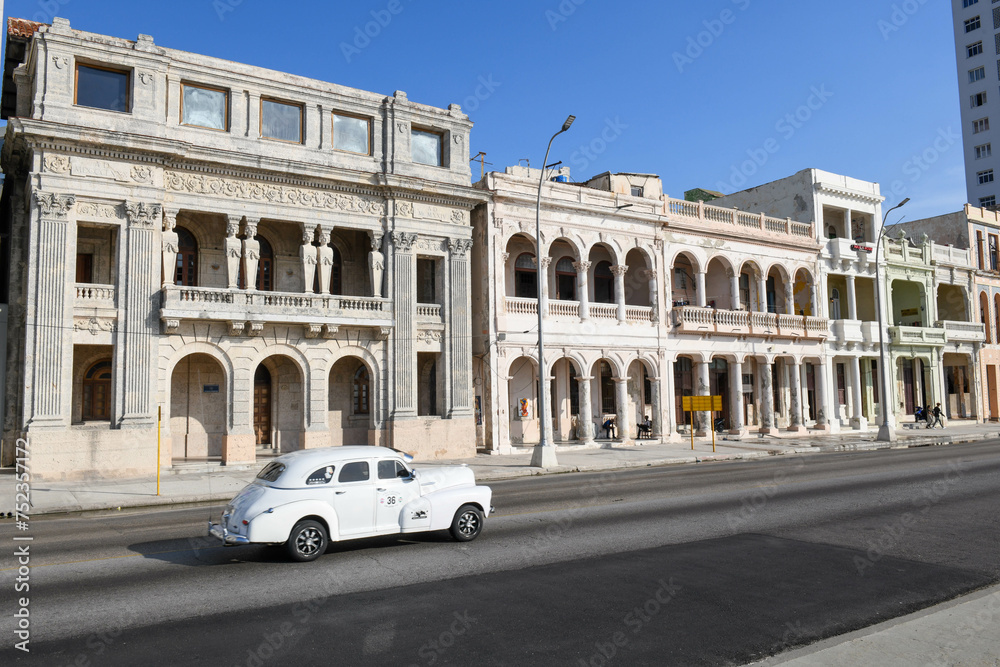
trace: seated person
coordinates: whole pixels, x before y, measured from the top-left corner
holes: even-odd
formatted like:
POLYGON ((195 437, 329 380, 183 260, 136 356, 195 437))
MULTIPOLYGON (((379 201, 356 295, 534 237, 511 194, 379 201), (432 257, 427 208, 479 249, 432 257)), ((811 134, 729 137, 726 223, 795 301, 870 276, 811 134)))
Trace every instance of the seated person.
POLYGON ((637 425, 638 434, 638 438, 644 438, 642 437, 651 438, 651 421, 648 415, 645 415, 643 422, 637 425))
POLYGON ((615 425, 615 417, 610 417, 601 425, 605 430, 607 438, 612 439, 617 437, 615 425))

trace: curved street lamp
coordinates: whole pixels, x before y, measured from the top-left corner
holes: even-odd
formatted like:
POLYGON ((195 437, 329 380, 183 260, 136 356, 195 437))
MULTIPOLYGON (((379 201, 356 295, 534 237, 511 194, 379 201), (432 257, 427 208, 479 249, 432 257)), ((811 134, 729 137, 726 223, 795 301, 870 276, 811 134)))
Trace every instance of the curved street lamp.
POLYGON ((888 417, 890 408, 887 390, 888 386, 883 335, 883 292, 881 288, 881 283, 879 269, 879 254, 886 231, 885 224, 889 213, 903 206, 911 200, 905 197, 900 203, 886 211, 883 218, 883 225, 881 229, 876 248, 875 259, 876 295, 878 299, 877 310, 879 330, 879 358, 882 406, 881 412, 882 420, 877 437, 877 441, 892 442, 898 440, 895 431, 889 424, 888 417))
POLYGON ((545 371, 543 325, 544 318, 542 293, 543 281, 548 277, 542 272, 541 251, 540 218, 541 198, 548 158, 552 143, 557 136, 569 129, 575 120, 575 116, 569 115, 562 128, 551 137, 542 163, 536 203, 536 269, 538 325, 539 423, 540 430, 539 443, 534 448, 530 465, 536 467, 550 468, 558 465, 554 444, 550 436, 551 426, 548 410, 547 372, 545 371))

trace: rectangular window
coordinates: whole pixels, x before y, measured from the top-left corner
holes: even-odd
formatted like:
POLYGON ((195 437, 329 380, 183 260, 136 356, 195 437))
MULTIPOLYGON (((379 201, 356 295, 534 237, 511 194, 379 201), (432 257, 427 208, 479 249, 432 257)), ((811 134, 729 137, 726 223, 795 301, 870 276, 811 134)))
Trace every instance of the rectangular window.
POLYGON ((979 15, 970 19, 964 21, 965 32, 968 33, 980 28, 981 24, 979 15))
POLYGON ((229 91, 184 83, 181 87, 181 124, 219 130, 228 131, 229 103, 229 91))
POLYGON ((435 280, 436 268, 436 261, 432 259, 417 258, 417 293, 418 303, 429 304, 433 304, 437 303, 435 280))
POLYGON ((838 405, 846 405, 846 366, 842 363, 838 363, 836 366, 838 405))
POLYGON ((976 159, 980 159, 992 156, 991 155, 991 143, 987 143, 981 145, 975 146, 975 155, 976 159))
POLYGON ((88 253, 78 253, 76 263, 76 283, 85 284, 93 283, 93 255, 88 253))
POLYGON ((977 172, 978 183, 982 185, 993 182, 994 180, 993 170, 984 170, 986 171, 977 172))
POLYGON ((963 8, 967 8, 972 5, 977 3, 979 1, 977 0, 963 0, 963 8))
POLYGON ((634 197, 644 197, 644 188, 640 186, 636 186, 632 185, 634 186, 630 186, 631 194, 634 197))
POLYGON ((970 84, 985 78, 985 67, 979 67, 969 71, 968 74, 970 84))
POLYGON ((980 207, 985 208, 995 208, 996 204, 995 198, 994 194, 989 196, 979 198, 979 203, 980 207))
POLYGON ((967 57, 970 58, 983 53, 983 46, 981 41, 972 44, 967 46, 967 57))
POLYGON ((978 269, 984 269, 984 241, 983 234, 980 230, 976 232, 977 241, 978 269))
POLYGON ((411 132, 411 153, 412 161, 417 163, 434 166, 443 166, 442 156, 443 152, 443 135, 437 132, 413 128, 411 132))
POLYGON ((365 155, 371 155, 371 119, 337 113, 333 113, 333 149, 365 155))
POLYGON ((261 135, 266 138, 296 143, 302 143, 303 125, 303 107, 297 104, 265 99, 261 99, 261 112, 260 127, 261 135))
POLYGON ((75 104, 79 106, 121 112, 130 112, 130 75, 129 71, 77 64, 76 71, 75 104))
POLYGON ((971 107, 975 108, 986 104, 987 98, 986 93, 984 90, 983 92, 971 95, 970 98, 971 107))
POLYGON ((973 121, 973 133, 976 134, 990 130, 989 129, 989 118, 984 118, 973 121))
POLYGON ((990 270, 997 271, 1000 266, 998 263, 998 237, 995 235, 989 235, 989 248, 990 270))

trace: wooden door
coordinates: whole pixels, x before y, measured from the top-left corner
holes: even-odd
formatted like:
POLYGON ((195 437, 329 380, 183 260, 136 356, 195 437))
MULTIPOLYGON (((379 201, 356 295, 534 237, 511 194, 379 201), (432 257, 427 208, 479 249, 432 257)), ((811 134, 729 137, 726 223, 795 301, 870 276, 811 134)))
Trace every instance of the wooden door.
POLYGON ((997 365, 987 365, 988 396, 990 412, 990 417, 991 421, 997 421, 1000 416, 1000 408, 998 408, 997 383, 997 365))
POLYGON ((254 381, 253 404, 253 427, 257 446, 266 446, 271 444, 271 377, 266 367, 261 364, 255 374, 254 381))

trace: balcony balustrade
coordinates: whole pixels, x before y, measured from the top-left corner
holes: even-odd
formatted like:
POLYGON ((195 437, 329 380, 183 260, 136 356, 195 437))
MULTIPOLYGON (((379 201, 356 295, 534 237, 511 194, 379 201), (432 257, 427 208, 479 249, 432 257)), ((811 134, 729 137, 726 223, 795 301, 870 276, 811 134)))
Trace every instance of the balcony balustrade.
POLYGON ((801 338, 821 340, 828 337, 830 328, 826 318, 795 315, 780 315, 772 313, 722 310, 688 306, 674 308, 672 312, 677 333, 692 334, 712 334, 739 336, 754 336, 797 339, 801 338))

